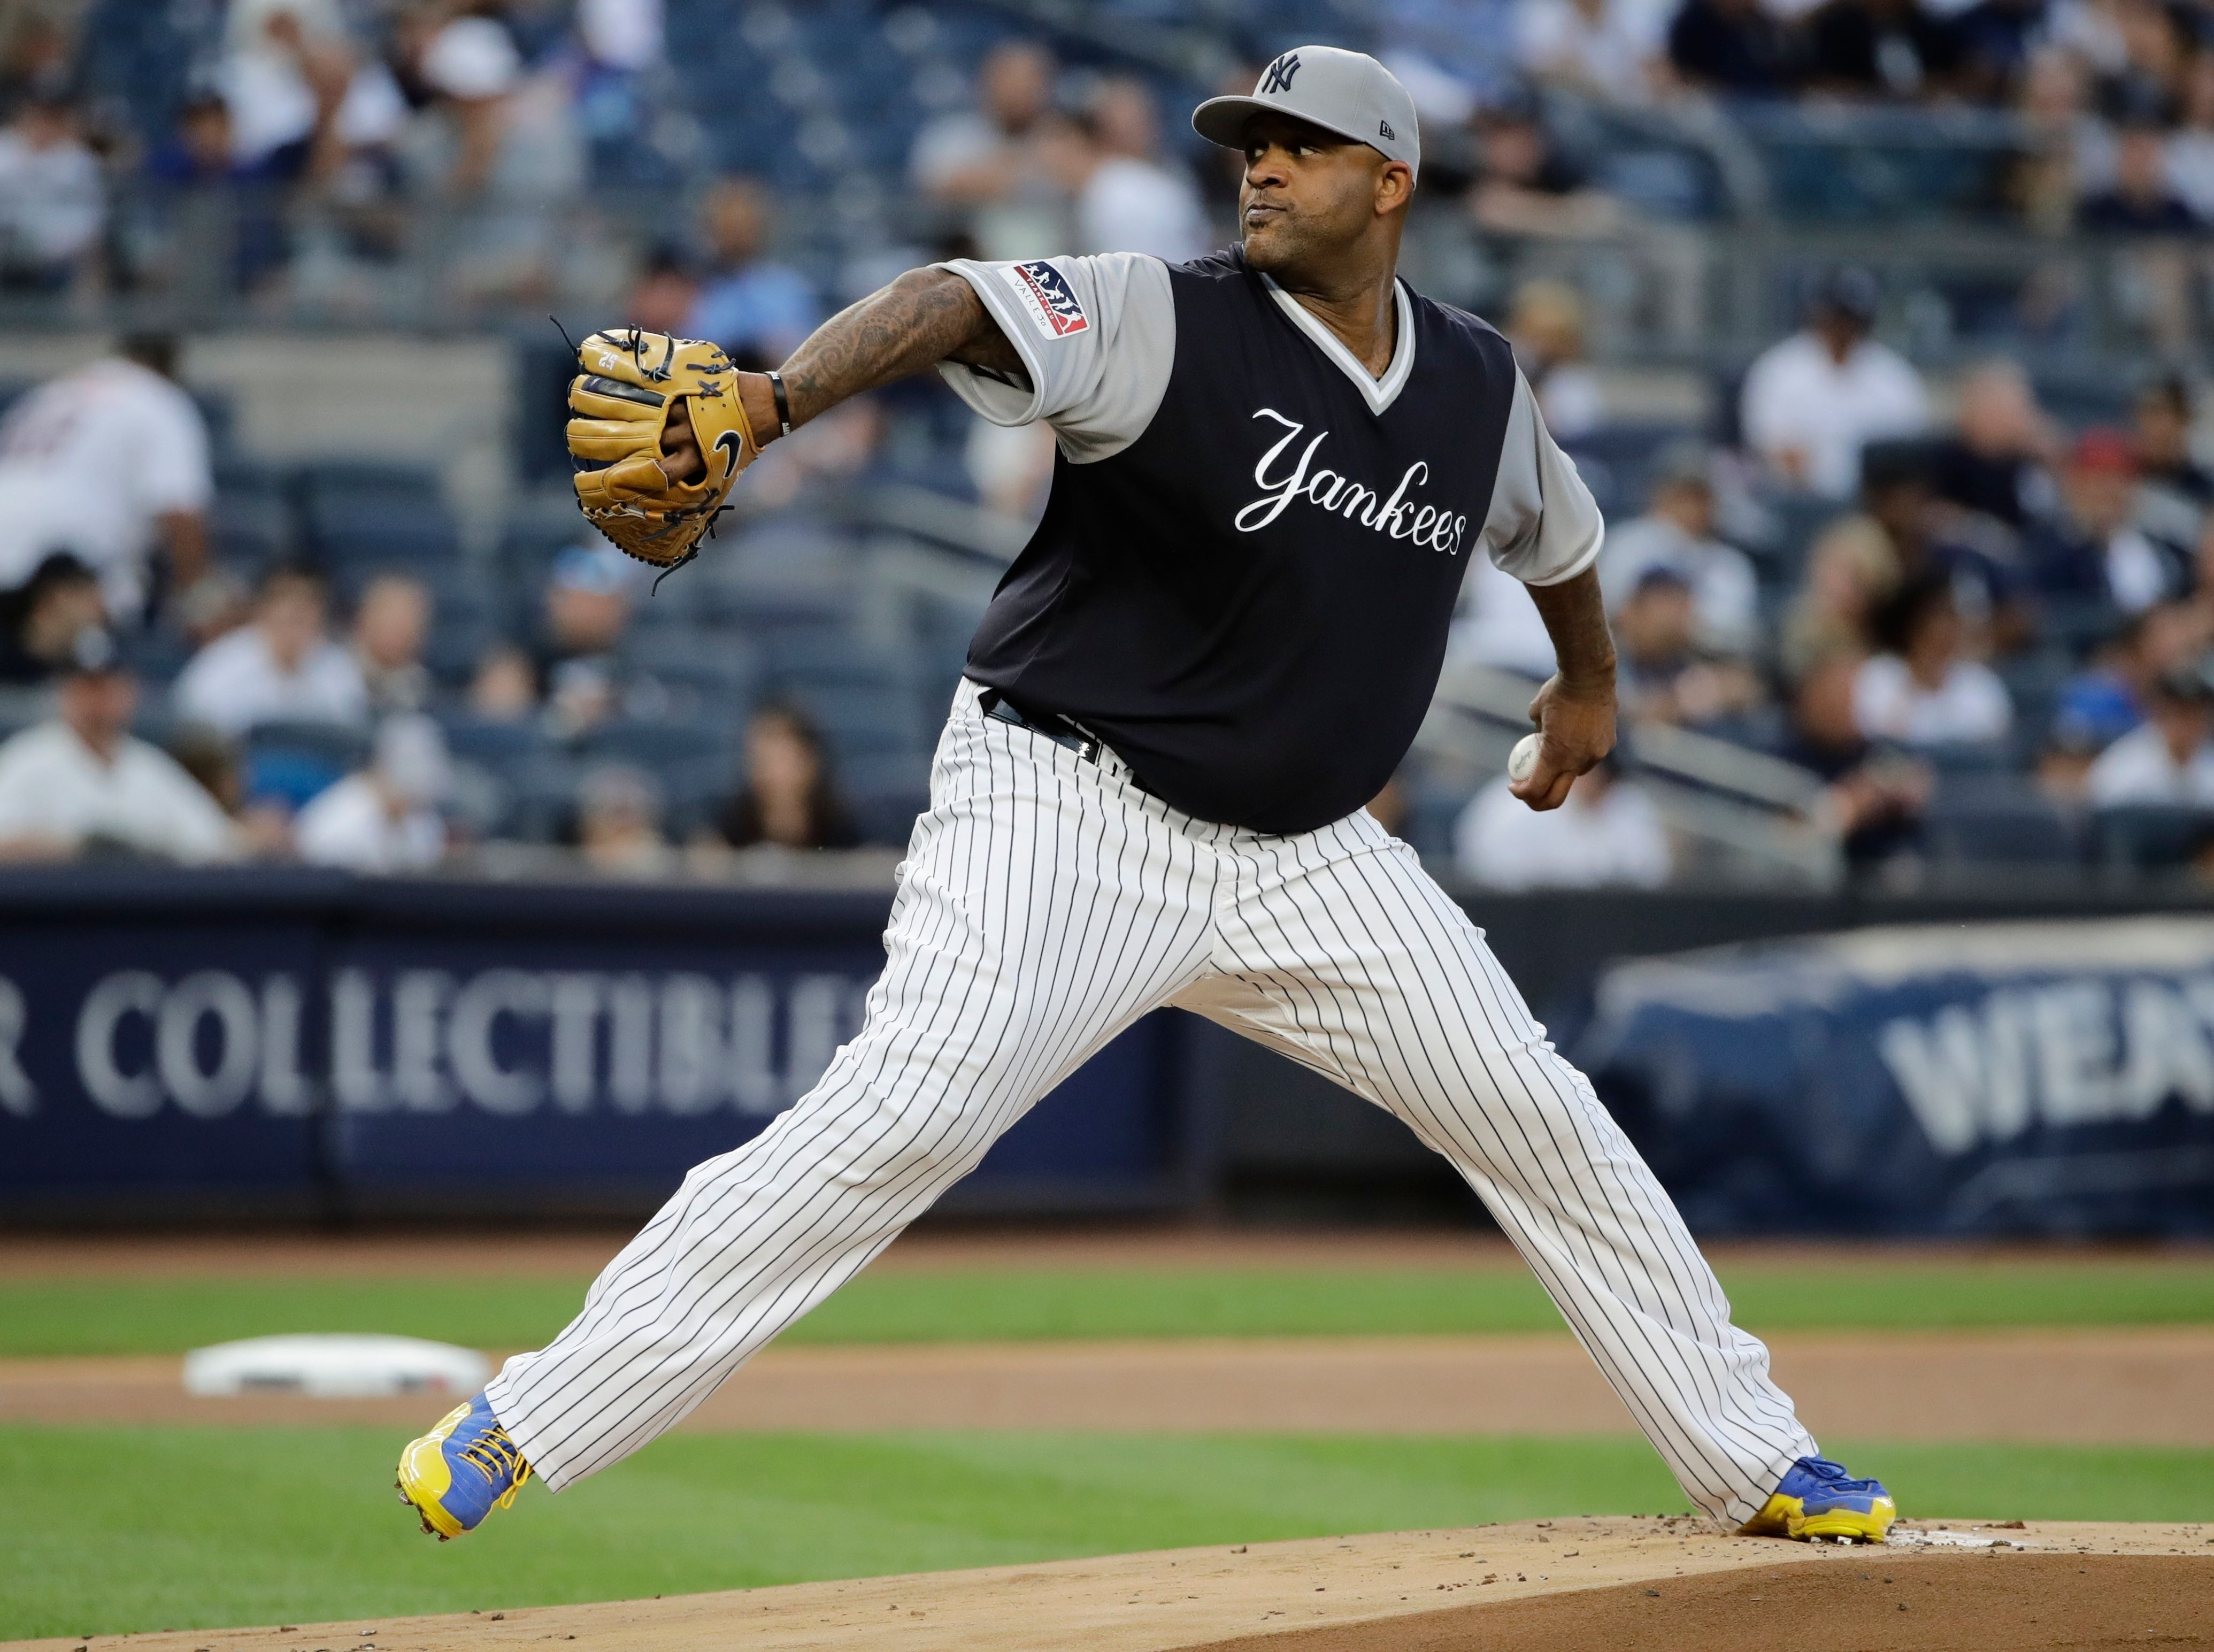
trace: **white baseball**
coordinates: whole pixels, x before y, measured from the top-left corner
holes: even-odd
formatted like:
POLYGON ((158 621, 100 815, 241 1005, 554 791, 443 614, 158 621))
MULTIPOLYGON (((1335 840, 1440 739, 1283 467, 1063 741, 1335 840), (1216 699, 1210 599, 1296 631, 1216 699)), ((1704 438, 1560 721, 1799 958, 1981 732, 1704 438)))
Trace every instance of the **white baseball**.
POLYGON ((1519 783, 1527 779, 1534 771, 1538 762, 1542 742, 1541 735, 1534 732, 1522 737, 1514 747, 1508 760, 1507 774, 1510 780, 1519 783))

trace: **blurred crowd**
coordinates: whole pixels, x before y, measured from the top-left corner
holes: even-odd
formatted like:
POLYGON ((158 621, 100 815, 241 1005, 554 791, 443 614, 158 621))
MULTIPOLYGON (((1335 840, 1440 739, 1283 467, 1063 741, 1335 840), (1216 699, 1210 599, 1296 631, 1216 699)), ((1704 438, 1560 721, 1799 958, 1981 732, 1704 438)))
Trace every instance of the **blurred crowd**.
MULTIPOLYGON (((1365 25, 1423 109, 1426 211, 1483 244, 1552 248, 1485 303, 1611 518, 1600 573, 1620 651, 1626 750, 1541 821, 1492 786, 1443 798, 1416 763, 1374 807, 1425 849, 1489 884, 1660 883, 1684 872, 1683 847, 1637 771, 1638 731, 1679 729, 1789 765, 1861 876, 1907 879, 1936 860, 2192 861, 2213 807, 2214 477, 2200 461, 2201 212, 2214 211, 2214 12, 2146 1, 1392 0, 1365 25), (1709 249, 1563 130, 1562 98, 1623 114, 1857 105, 1996 113, 2016 136, 2005 206, 2040 229, 2125 234, 2151 344, 2094 400, 2055 406, 2017 357, 1949 361, 1934 381, 1899 348, 1899 293, 1868 269, 1812 268, 1801 316, 1749 362, 1697 353, 1709 249), (1592 346, 1593 296, 1628 269, 1713 393, 1711 416, 1627 422, 1592 346)), ((1185 85, 957 8, 712 11, 690 0, 0 0, 0 288, 34 296, 161 285, 166 226, 220 215, 235 288, 265 297, 379 270, 432 223, 450 254, 435 303, 572 293, 578 263, 602 268, 603 297, 573 313, 714 339, 743 364, 773 364, 842 302, 926 258, 1132 249, 1182 260, 1224 239, 1236 163, 1183 132, 1185 85), (580 224, 558 210, 592 180, 637 187, 657 211, 580 224), (833 119, 835 73, 872 85, 888 52, 878 126, 833 119), (170 91, 119 101, 119 40, 177 44, 131 60, 170 91), (764 87, 694 59, 702 40, 773 67, 764 87), (728 142, 701 136, 700 82, 749 89, 713 106, 728 142), (823 234, 873 225, 826 260, 823 234)), ((174 339, 152 332, 40 385, 0 385, 0 848, 19 858, 114 853, 422 869, 509 836, 561 842, 608 872, 651 876, 745 852, 902 841, 962 635, 861 641, 847 611, 781 615, 721 596, 670 628, 622 558, 571 530, 512 564, 459 540, 430 479, 261 481, 249 504, 306 524, 241 554, 218 523, 236 500, 174 339)), ((1055 461, 1050 432, 983 425, 925 382, 841 407, 750 472, 732 565, 758 563, 783 523, 810 557, 837 531, 825 498, 865 480, 931 487, 1017 529, 1037 511, 1055 461)), ((1550 643, 1521 588, 1477 562, 1453 636, 1453 658, 1534 681, 1550 670, 1550 643)), ((1230 33, 1241 90, 1271 40, 1230 33)))
MULTIPOLYGON (((2072 859, 2062 829, 2143 809, 2163 817, 2171 861, 2199 855, 2214 834, 2214 475, 2199 458, 2199 411, 2192 386, 2176 374, 2148 372, 2133 389, 2126 422, 2069 430, 2041 405, 2029 376, 2009 358, 1973 363, 1949 388, 1949 417, 1912 364, 1871 336, 1877 291, 1866 272, 1844 268, 1819 285, 1802 328, 1764 352, 1742 381, 1734 449, 1679 439, 1655 452, 1642 514, 1614 520, 1598 566, 1617 641, 1626 728, 1668 725, 1779 756, 1826 783, 1827 818, 1862 872, 1910 872, 1930 853, 1932 807, 1967 798, 1964 817, 2028 817, 2053 823, 2047 860, 2072 859), (1779 516, 1798 523, 1797 541, 1775 534, 1779 516)), ((1454 645, 1459 658, 1534 678, 1550 670, 1550 649, 1532 604, 1511 579, 1477 567, 1454 645)), ((1623 784, 1601 773, 1571 800, 1605 814, 1612 851, 1577 855, 1593 881, 1657 882, 1667 874, 1657 818, 1622 801, 1623 784)), ((1478 798, 1458 825, 1457 853, 1484 880, 1513 884, 1527 876, 1529 826, 1504 805, 1503 785, 1478 798)))
MULTIPOLYGON (((1118 248, 1186 258, 1222 238, 1228 173, 1183 130, 1181 107, 1208 90, 1154 68, 1067 62, 987 12, 956 6, 826 14, 693 0, 0 0, 0 291, 125 293, 191 288, 188 248, 223 248, 219 284, 249 298, 375 311, 394 261, 435 244, 435 301, 448 309, 610 297, 632 283, 639 308, 773 346, 815 312, 871 286, 888 260, 957 242, 995 257, 1118 248), (809 199, 805 234, 818 243, 804 282, 746 277, 768 229, 767 199, 714 180, 739 171, 809 199), (696 233, 662 234, 620 204, 711 195, 696 233)), ((1335 9, 1336 31, 1381 52, 1416 95, 1428 159, 1423 207, 1507 241, 1626 239, 1671 332, 1687 334, 1707 272, 1696 249, 1661 230, 1722 208, 1658 132, 1752 153, 1758 129, 1716 139, 1715 110, 1751 117, 1764 107, 1987 110, 2004 118, 2003 164, 1972 204, 2037 229, 2187 244, 2214 212, 2214 7, 2176 0, 1383 0, 1370 11, 1335 9), (1561 119, 1562 101, 1642 119, 1639 128, 1561 119)), ((2187 250, 2136 266, 2149 326, 2168 346, 2186 338, 2205 271, 2187 250)), ((1226 28, 1224 85, 1242 89, 1297 15, 1226 28)))
MULTIPOLYGON (((24 396, 0 423, 0 700, 19 732, 0 744, 0 860, 140 858, 203 864, 256 858, 383 872, 431 870, 467 849, 493 822, 478 798, 487 778, 448 748, 452 730, 572 747, 655 704, 625 646, 642 590, 641 570, 603 542, 578 543, 555 555, 521 623, 492 631, 458 669, 432 670, 436 568, 356 567, 340 603, 330 572, 315 560, 272 560, 248 578, 209 552, 206 517, 214 495, 208 434, 198 407, 174 381, 174 340, 150 335, 24 396), (174 666, 149 685, 140 663, 178 644, 174 666)), ((738 851, 852 847, 863 841, 837 787, 822 735, 802 707, 765 698, 749 703, 688 820, 674 819, 657 776, 613 751, 580 760, 547 829, 598 872, 644 877, 718 862, 738 851)))

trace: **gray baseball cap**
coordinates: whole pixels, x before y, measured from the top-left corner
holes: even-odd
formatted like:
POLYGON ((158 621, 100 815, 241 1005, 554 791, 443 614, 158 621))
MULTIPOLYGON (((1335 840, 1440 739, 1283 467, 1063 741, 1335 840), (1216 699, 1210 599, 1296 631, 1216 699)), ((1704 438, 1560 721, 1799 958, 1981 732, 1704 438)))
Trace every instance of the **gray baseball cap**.
POLYGON ((1251 96, 1219 96, 1204 101, 1193 112, 1192 126, 1204 138, 1228 148, 1243 149, 1245 125, 1255 114, 1273 112, 1297 118, 1354 141, 1365 143, 1419 173, 1420 141, 1415 102, 1402 83, 1377 59, 1358 52, 1322 46, 1303 46, 1281 53, 1262 71, 1251 96))

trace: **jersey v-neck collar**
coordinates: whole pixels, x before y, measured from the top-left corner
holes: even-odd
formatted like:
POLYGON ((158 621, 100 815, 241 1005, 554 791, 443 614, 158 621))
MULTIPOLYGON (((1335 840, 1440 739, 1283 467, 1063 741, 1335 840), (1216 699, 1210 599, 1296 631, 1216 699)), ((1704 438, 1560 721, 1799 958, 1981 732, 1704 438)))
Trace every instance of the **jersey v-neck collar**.
POLYGON ((1281 310, 1357 386, 1373 414, 1380 415, 1391 407, 1410 376, 1416 351, 1411 305, 1405 283, 1395 276, 1394 289, 1397 321, 1394 355, 1381 379, 1373 375, 1334 333, 1266 273, 1261 272, 1261 279, 1281 310))

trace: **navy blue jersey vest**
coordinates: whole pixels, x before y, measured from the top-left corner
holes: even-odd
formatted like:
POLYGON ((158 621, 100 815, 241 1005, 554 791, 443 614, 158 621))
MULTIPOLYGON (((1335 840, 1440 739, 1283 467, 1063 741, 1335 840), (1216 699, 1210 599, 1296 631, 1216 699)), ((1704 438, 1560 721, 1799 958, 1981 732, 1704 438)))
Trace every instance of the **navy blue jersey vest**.
POLYGON ((1467 314, 1414 296, 1412 372, 1380 415, 1318 344, 1302 332, 1235 250, 1170 271, 1176 318, 1175 358, 1163 402, 1142 436, 1113 457, 1081 465, 1058 459, 1043 522, 1000 584, 969 649, 968 674, 1026 712, 1070 717, 1120 755, 1143 788, 1187 814, 1275 835, 1306 831, 1350 814, 1379 792, 1410 746, 1434 689, 1458 592, 1488 513, 1516 382, 1510 348, 1493 328, 1467 314))

